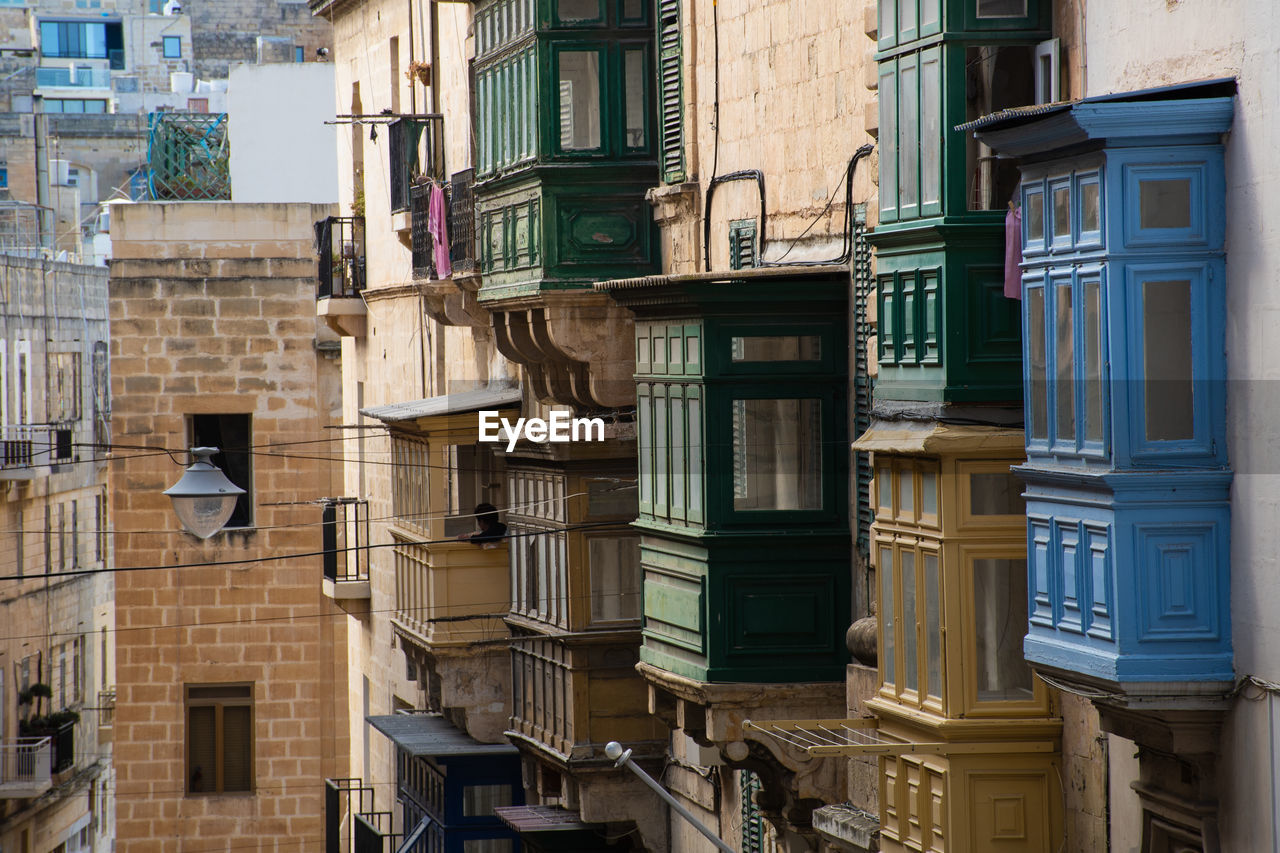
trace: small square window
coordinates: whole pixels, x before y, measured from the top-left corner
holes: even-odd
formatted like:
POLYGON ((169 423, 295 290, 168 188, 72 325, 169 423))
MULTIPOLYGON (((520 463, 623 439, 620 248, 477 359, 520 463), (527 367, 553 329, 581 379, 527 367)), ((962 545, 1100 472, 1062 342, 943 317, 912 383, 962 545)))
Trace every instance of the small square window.
POLYGON ((1144 180, 1140 182, 1140 227, 1144 229, 1185 229, 1191 227, 1191 180, 1187 178, 1161 180, 1144 180))
POLYGON ((295 46, 294 51, 294 62, 300 63, 305 61, 305 52, 303 46, 295 46))
POLYGON ((252 791, 254 782, 253 689, 251 684, 186 685, 187 730, 186 734, 187 774, 187 793, 192 794, 211 794, 252 791))
POLYGON ((180 36, 163 36, 163 57, 167 59, 174 59, 182 57, 181 40, 180 36))

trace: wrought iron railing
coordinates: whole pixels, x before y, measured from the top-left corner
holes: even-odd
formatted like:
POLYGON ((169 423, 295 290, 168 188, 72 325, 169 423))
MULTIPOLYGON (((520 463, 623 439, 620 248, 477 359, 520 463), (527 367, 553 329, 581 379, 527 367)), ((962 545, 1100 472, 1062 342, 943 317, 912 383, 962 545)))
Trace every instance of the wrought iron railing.
POLYGON ((324 577, 334 582, 365 581, 369 579, 368 553, 369 531, 368 501, 356 498, 326 498, 322 505, 322 544, 324 577))
MULTIPOLYGON (((447 228, 451 273, 467 274, 475 271, 475 205, 473 187, 474 170, 468 169, 454 174, 444 187, 447 228)), ((429 229, 432 181, 420 181, 410 186, 413 272, 416 278, 434 279, 444 277, 436 262, 435 251, 435 240, 429 229)))
POLYGON ((424 179, 443 180, 444 151, 443 146, 443 116, 436 114, 400 117, 389 124, 389 163, 390 199, 392 213, 410 210, 411 202, 411 186, 424 179))
POLYGON ((433 185, 431 181, 418 181, 410 187, 411 207, 412 268, 414 277, 421 279, 434 279, 439 277, 436 272, 434 261, 434 239, 430 231, 430 202, 433 185))
POLYGON ((9 425, 0 430, 0 471, 18 471, 35 467, 74 461, 74 431, 70 426, 36 425, 9 425))
POLYGON ((474 172, 473 168, 453 173, 451 180, 450 199, 450 216, 449 227, 451 264, 455 273, 469 273, 476 270, 474 172))
POLYGON ((149 134, 148 153, 150 198, 154 200, 231 200, 227 115, 166 112, 149 113, 149 134))
POLYGON ((317 248, 319 255, 317 298, 349 298, 358 297, 365 287, 365 222, 363 217, 330 217, 315 224, 317 248))
POLYGON ((99 691, 97 709, 99 714, 98 725, 99 732, 110 732, 114 726, 114 716, 117 693, 115 689, 99 691))

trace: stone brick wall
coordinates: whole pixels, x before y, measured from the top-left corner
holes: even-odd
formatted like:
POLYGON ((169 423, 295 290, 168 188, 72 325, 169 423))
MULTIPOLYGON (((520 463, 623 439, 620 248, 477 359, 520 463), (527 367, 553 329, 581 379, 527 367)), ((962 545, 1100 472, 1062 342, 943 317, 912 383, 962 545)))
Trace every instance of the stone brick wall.
POLYGON ((227 78, 230 65, 237 62, 257 62, 257 37, 289 37, 295 45, 303 46, 305 61, 316 61, 316 49, 322 46, 331 47, 331 28, 328 21, 312 16, 306 3, 287 0, 190 0, 184 3, 184 13, 191 17, 194 60, 193 69, 199 79, 227 78))
POLYGON ((127 206, 113 223, 114 252, 111 285, 116 442, 175 450, 187 446, 188 415, 243 412, 252 416, 254 527, 220 534, 203 543, 182 532, 162 491, 181 474, 165 453, 124 453, 111 466, 117 561, 120 566, 240 563, 122 573, 117 588, 119 694, 116 732, 119 849, 123 851, 177 851, 194 842, 256 847, 261 839, 289 839, 305 850, 320 847, 324 777, 346 775, 345 618, 321 592, 321 561, 313 555, 320 548, 320 508, 310 501, 342 493, 341 471, 330 425, 338 421, 338 368, 320 346, 333 336, 316 318, 312 222, 332 212, 326 206, 176 203, 127 206), (250 795, 186 795, 184 683, 251 682, 254 707, 254 792, 250 795))

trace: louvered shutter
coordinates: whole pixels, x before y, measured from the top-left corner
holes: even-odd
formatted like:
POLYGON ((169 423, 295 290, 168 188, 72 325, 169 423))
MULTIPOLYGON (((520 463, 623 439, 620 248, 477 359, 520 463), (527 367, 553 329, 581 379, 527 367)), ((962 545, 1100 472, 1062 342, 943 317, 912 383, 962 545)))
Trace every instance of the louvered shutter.
POLYGON ((223 792, 252 790, 252 752, 251 709, 246 706, 224 706, 222 710, 223 720, 223 792))
POLYGON ((217 708, 213 706, 201 706, 188 708, 188 793, 212 792, 216 791, 216 714, 217 708))
POLYGON ((663 182, 677 183, 685 180, 682 90, 681 81, 681 45, 679 0, 657 0, 657 19, 661 166, 663 182))

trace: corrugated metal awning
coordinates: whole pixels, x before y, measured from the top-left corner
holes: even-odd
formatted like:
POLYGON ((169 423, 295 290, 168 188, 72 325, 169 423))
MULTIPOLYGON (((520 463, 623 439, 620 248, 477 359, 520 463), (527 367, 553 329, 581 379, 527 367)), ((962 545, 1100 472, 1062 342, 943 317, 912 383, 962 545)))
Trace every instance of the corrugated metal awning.
POLYGON ((850 267, 846 264, 793 264, 789 265, 750 267, 741 269, 665 275, 655 275, 599 281, 594 284, 594 289, 598 291, 637 289, 675 284, 703 282, 726 283, 754 280, 785 279, 799 277, 822 278, 838 275, 850 275, 850 267))
POLYGON ((483 388, 419 400, 368 407, 360 410, 360 414, 380 420, 386 424, 423 418, 513 406, 521 402, 521 388, 517 386, 491 384, 483 388))
POLYGON ((494 808, 494 813, 505 823, 514 830, 521 833, 578 831, 594 829, 591 825, 581 822, 580 813, 553 806, 506 806, 494 808))
POLYGON ((369 716, 365 718, 367 722, 411 755, 425 757, 510 756, 518 755, 518 750, 511 743, 488 744, 479 742, 453 726, 439 714, 426 713, 369 716))
POLYGON ((957 131, 966 131, 1011 126, 1050 114, 1067 111, 1081 104, 1116 102, 1139 102, 1151 100, 1176 100, 1182 98, 1222 97, 1233 95, 1236 88, 1235 77, 1226 77, 1201 80, 1126 92, 1108 93, 1075 100, 1016 107, 1002 110, 956 126, 957 131))

